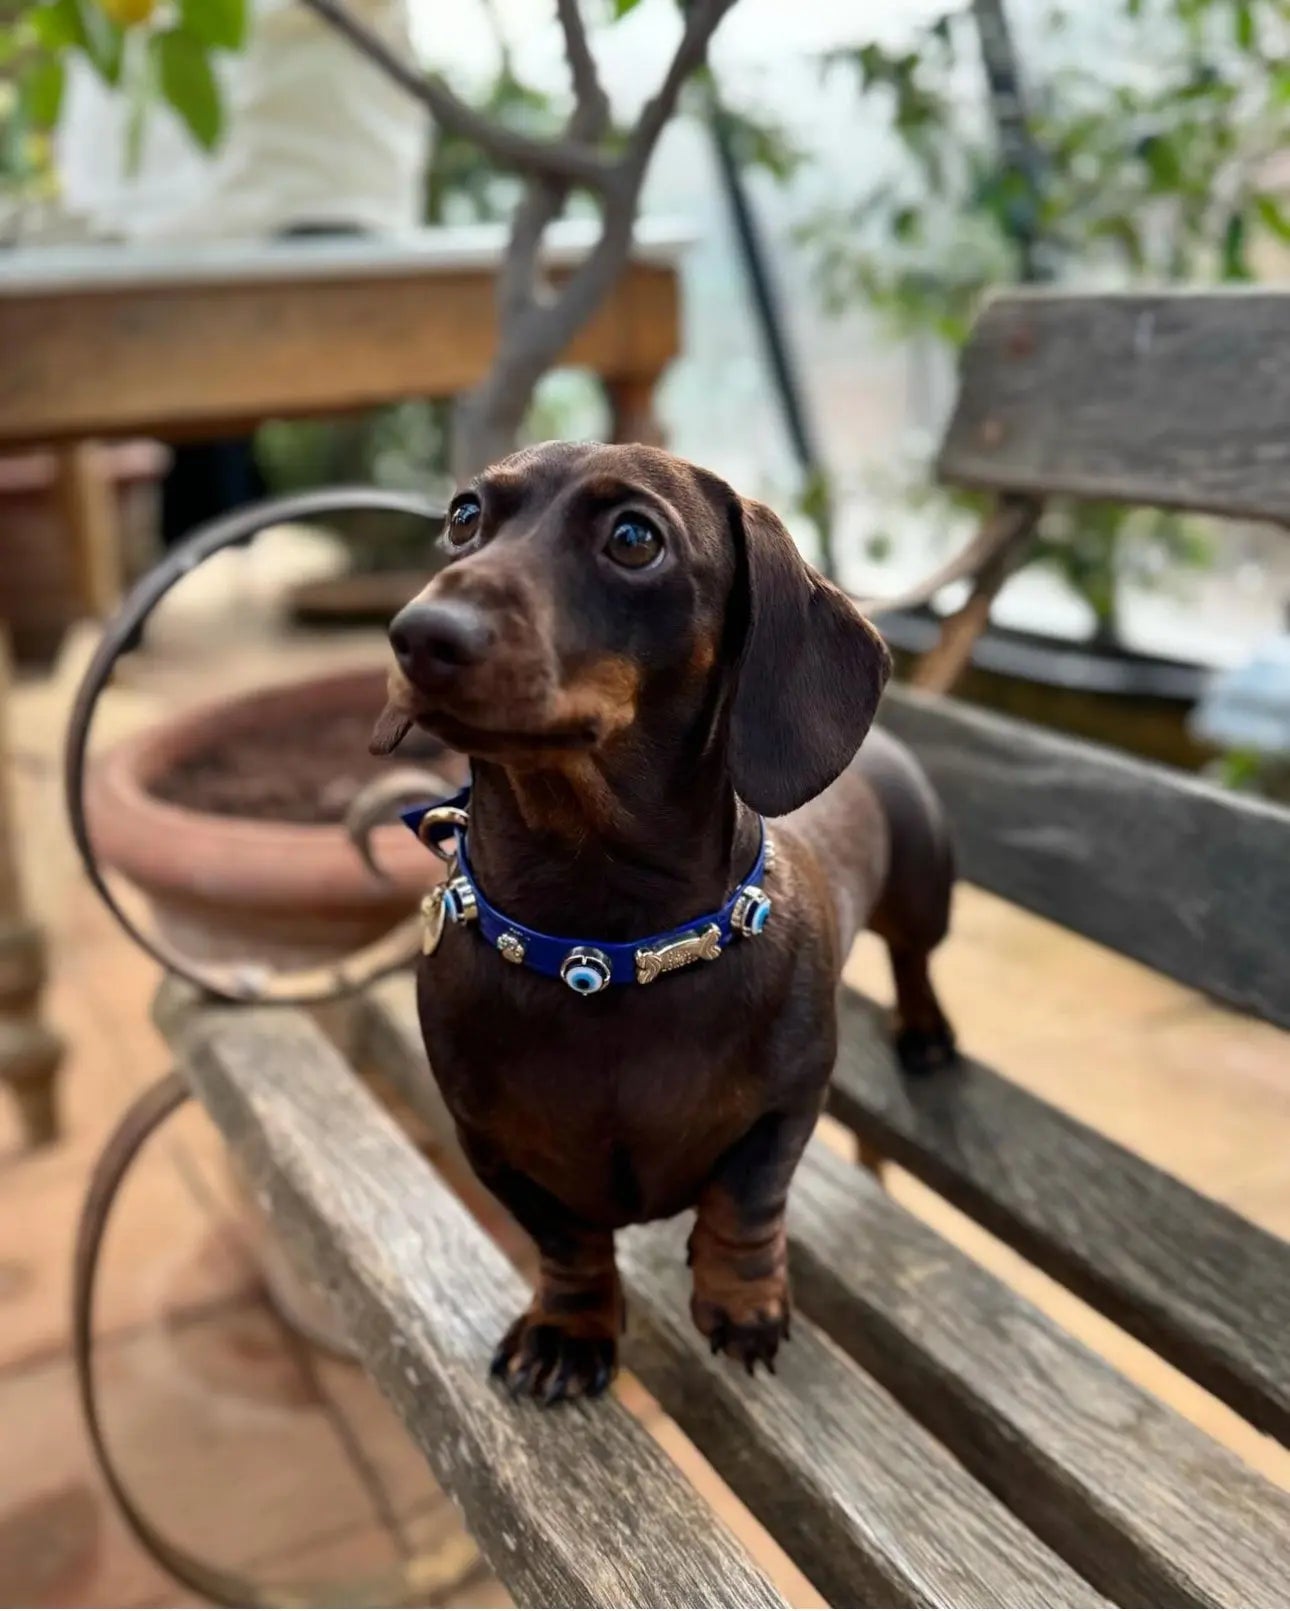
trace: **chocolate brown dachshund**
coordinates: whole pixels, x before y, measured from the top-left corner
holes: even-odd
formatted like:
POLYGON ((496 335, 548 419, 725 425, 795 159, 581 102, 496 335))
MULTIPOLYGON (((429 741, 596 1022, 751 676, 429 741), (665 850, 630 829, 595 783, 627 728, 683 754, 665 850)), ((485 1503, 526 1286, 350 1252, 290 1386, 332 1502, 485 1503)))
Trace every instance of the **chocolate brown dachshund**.
POLYGON ((692 1317, 715 1351, 771 1366, 791 1321, 784 1210, 793 1173, 820 1112, 836 1049, 835 987, 854 935, 867 924, 888 943, 895 980, 897 1048, 907 1069, 926 1070, 953 1057, 953 1037, 928 979, 928 955, 945 936, 954 868, 941 808, 916 763, 889 735, 868 732, 891 664, 884 644, 843 593, 805 564, 777 517, 707 472, 652 447, 554 443, 519 452, 482 474, 452 500, 443 541, 450 563, 391 623, 397 667, 372 748, 389 751, 415 723, 471 758, 468 884, 419 974, 420 1015, 430 1062, 474 1170, 534 1238, 541 1258, 537 1292, 500 1343, 493 1367, 513 1389, 547 1401, 603 1391, 613 1373, 625 1309, 614 1257, 615 1229, 694 1208, 692 1317), (556 978, 526 966, 525 947, 562 935, 573 959, 556 978), (607 982, 611 950, 639 940, 637 981, 607 982), (756 890, 743 890, 760 854, 765 817, 774 855, 756 890), (513 927, 490 943, 482 917, 485 906, 513 927))

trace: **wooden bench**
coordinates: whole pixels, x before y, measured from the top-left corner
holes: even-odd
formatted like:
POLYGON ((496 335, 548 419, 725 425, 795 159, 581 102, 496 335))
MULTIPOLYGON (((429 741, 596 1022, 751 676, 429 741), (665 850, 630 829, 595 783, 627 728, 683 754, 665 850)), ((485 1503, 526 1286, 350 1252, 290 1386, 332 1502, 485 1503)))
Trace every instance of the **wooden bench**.
MULTIPOLYGON (((822 1593, 834 1605, 1283 1605, 1290 1597, 1290 1497, 1087 1349, 1039 1310, 887 1196, 874 1176, 817 1140, 807 1152, 789 1203, 797 1318, 777 1376, 750 1379, 710 1353, 688 1318, 688 1281, 675 1224, 620 1238, 631 1315, 624 1360, 822 1593)), ((461 1160, 424 1058, 409 977, 394 977, 362 999, 353 1065, 299 1012, 215 1006, 167 994, 160 1017, 179 1064, 262 1194, 303 1271, 331 1295, 365 1366, 393 1403, 501 1579, 522 1604, 757 1605, 781 1603, 773 1588, 619 1401, 548 1411, 512 1402, 486 1375, 491 1347, 524 1299, 523 1283, 355 1070, 377 1074, 434 1138, 430 1153, 455 1177, 461 1160)), ((845 989, 833 1115, 1272 1437, 1290 1443, 1290 1247, 972 1059, 917 1082, 898 1071, 873 1003, 845 989)), ((1188 778, 907 689, 891 690, 881 718, 916 749, 950 806, 965 878, 1249 1013, 1290 1028, 1290 814, 1188 778)), ((1155 428, 1098 395, 1097 372, 1149 416, 1160 398, 1138 367, 1159 354, 1158 386, 1179 391, 1178 343, 1193 339, 1222 369, 1225 418, 1255 418, 1242 390, 1259 354, 1215 339, 1208 310, 1189 321, 1183 299, 1115 299, 1111 307, 1059 298, 996 303, 968 355, 964 396, 941 462, 946 476, 1034 500, 1052 490, 1237 509, 1248 482, 1200 462, 1201 421, 1171 456, 1155 428), (1032 365, 1059 400, 1047 405, 1014 365, 1032 365), (982 369, 1003 364, 1010 379, 1005 396, 982 369), (1129 438, 1150 464, 1133 468, 1129 438)), ((1257 331, 1258 296, 1222 301, 1257 331)))

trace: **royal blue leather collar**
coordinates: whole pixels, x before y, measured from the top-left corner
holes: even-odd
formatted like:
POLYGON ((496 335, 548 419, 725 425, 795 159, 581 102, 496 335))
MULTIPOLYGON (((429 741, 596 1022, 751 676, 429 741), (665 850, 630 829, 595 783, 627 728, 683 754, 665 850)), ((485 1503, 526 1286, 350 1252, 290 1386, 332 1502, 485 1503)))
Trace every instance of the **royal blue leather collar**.
POLYGON ((427 845, 450 863, 447 878, 423 902, 426 952, 436 949, 446 922, 475 925, 482 938, 506 960, 562 981, 577 993, 590 996, 614 984, 649 984, 664 974, 694 962, 716 960, 735 938, 755 938, 765 929, 773 904, 761 886, 768 870, 772 848, 763 821, 758 853, 750 874, 720 910, 698 918, 679 928, 627 942, 585 940, 544 934, 512 920, 491 905, 479 887, 469 861, 466 830, 470 786, 448 799, 404 810, 402 820, 427 845), (449 859, 442 846, 455 837, 456 854, 449 859))

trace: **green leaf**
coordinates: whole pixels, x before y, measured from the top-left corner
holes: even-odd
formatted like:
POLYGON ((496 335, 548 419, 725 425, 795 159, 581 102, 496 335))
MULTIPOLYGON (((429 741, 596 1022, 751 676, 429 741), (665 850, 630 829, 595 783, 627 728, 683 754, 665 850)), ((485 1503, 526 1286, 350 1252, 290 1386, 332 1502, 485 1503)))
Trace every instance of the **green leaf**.
POLYGON ((1107 216, 1096 221, 1089 229, 1090 238, 1112 241, 1120 250, 1130 266, 1139 273, 1145 268, 1146 257, 1141 236, 1136 221, 1127 215, 1116 214, 1107 216))
POLYGON ((207 151, 218 146, 223 130, 223 110, 219 87, 206 49, 191 35, 177 29, 153 35, 150 43, 162 95, 185 124, 196 141, 207 151))
POLYGON ((891 218, 890 225, 894 239, 901 242, 909 242, 918 236, 920 227, 920 217, 917 209, 906 205, 896 209, 891 218))
POLYGON ((12 180, 20 181, 30 176, 32 166, 28 151, 28 128, 23 106, 20 101, 8 115, 0 121, 0 184, 12 180))
POLYGON ((76 13, 78 34, 77 43, 101 77, 113 87, 119 82, 124 48, 124 30, 112 21, 93 0, 71 0, 71 8, 76 13))
POLYGON ((805 153, 782 126, 770 120, 722 106, 716 116, 736 163, 742 168, 760 168, 781 182, 791 178, 806 159, 805 153))
POLYGON ((32 127, 43 130, 52 129, 57 123, 62 100, 64 84, 64 71, 61 57, 51 55, 37 58, 24 75, 21 86, 21 97, 26 119, 32 127))
POLYGON ((1142 138, 1138 146, 1138 154, 1145 163, 1150 175, 1153 189, 1159 192, 1171 191, 1180 187, 1184 181, 1184 168, 1176 145, 1167 136, 1152 133, 1142 138))
POLYGON ((42 0, 28 11, 26 21, 36 41, 48 50, 57 52, 69 48, 80 50, 107 84, 115 85, 119 80, 123 49, 124 33, 93 0, 42 0))
POLYGON ((1243 213, 1237 212, 1229 216, 1224 232, 1222 248, 1222 266, 1223 278, 1227 280, 1249 280, 1251 275, 1245 255, 1246 241, 1246 221, 1243 213))
POLYGON ((31 9, 27 21, 39 43, 51 50, 60 50, 70 45, 83 47, 84 33, 76 0, 47 0, 31 9))
POLYGON ((1234 34, 1237 45, 1243 50, 1249 51, 1256 46, 1256 28, 1252 0, 1237 0, 1234 10, 1234 34))
POLYGON ((179 0, 179 14, 183 29, 207 46, 215 49, 236 50, 241 48, 246 38, 248 15, 247 0, 179 0))
POLYGON ((1262 224, 1283 242, 1290 243, 1290 219, 1275 196, 1266 193, 1257 195, 1254 199, 1254 205, 1262 224))
POLYGON ((612 14, 615 21, 631 13, 639 3, 639 0, 612 0, 612 14))

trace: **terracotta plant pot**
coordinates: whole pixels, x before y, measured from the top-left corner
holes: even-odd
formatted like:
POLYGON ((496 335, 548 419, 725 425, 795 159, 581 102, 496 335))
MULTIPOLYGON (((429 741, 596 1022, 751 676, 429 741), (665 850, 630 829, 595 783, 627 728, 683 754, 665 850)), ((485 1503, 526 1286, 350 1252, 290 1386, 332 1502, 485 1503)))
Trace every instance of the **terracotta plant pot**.
MULTIPOLYGON (((373 841, 386 881, 366 870, 340 824, 298 824, 200 812, 157 797, 153 787, 179 763, 237 735, 295 723, 313 731, 340 715, 375 715, 384 700, 384 671, 372 668, 265 690, 179 714, 113 747, 90 771, 86 798, 91 834, 104 864, 125 876, 145 894, 159 931, 185 954, 211 961, 252 960, 279 968, 307 966, 335 959, 378 937, 411 912, 442 867, 400 824, 376 829, 373 841)), ((424 763, 450 781, 465 776, 463 758, 446 753, 424 763)))

